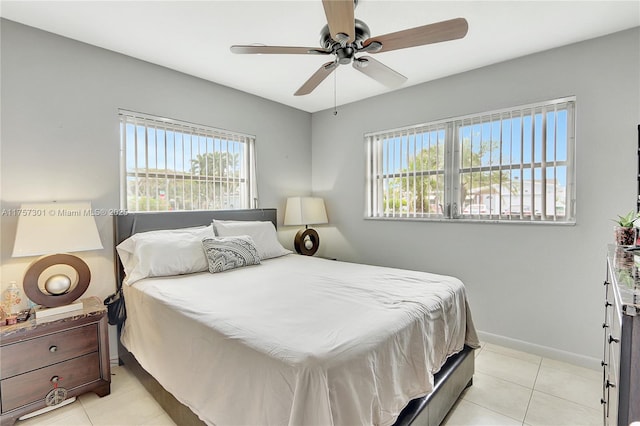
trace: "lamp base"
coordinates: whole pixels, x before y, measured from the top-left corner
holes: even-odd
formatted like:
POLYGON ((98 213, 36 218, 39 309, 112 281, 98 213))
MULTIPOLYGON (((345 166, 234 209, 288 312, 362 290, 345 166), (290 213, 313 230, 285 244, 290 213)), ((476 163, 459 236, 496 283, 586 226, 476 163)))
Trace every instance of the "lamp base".
POLYGON ((294 241, 294 247, 297 253, 304 255, 313 256, 317 251, 319 247, 319 238, 318 234, 313 228, 308 228, 299 230, 296 235, 294 241))
POLYGON ((87 290, 91 278, 91 274, 88 266, 82 259, 70 254, 55 254, 42 257, 36 260, 28 267, 23 280, 23 285, 24 291, 28 298, 37 304, 49 307, 55 307, 69 304, 79 298, 87 290), (78 279, 74 288, 68 291, 58 294, 44 293, 38 284, 39 277, 47 268, 59 264, 66 265, 74 269, 78 275, 78 279))
POLYGON ((59 307, 45 308, 37 309, 34 311, 36 319, 40 319, 50 317, 56 315, 67 313, 84 309, 84 303, 81 301, 77 301, 67 305, 57 306, 59 307))

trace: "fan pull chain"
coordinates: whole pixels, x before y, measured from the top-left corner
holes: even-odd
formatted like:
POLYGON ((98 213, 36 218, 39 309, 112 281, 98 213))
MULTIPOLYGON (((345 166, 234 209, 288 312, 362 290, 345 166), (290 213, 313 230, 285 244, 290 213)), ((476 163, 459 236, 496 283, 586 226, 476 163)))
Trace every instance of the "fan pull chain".
POLYGON ((334 73, 334 109, 333 114, 335 117, 338 113, 337 108, 337 70, 334 70, 333 75, 334 73))

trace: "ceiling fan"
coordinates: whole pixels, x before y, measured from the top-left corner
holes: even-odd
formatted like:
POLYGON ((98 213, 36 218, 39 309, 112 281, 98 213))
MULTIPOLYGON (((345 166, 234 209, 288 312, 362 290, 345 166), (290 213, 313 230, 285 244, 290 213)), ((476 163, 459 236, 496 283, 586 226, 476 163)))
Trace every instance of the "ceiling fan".
POLYGON ((261 45, 231 45, 231 52, 238 54, 293 54, 334 55, 335 59, 324 64, 293 94, 297 96, 306 95, 310 93, 339 66, 351 63, 354 68, 390 88, 397 87, 407 81, 406 77, 369 56, 356 56, 357 54, 368 53, 373 54, 463 38, 468 30, 468 22, 463 18, 457 18, 377 36, 371 37, 369 28, 363 21, 354 18, 354 10, 359 0, 322 0, 328 24, 321 29, 320 47, 267 46, 261 45))

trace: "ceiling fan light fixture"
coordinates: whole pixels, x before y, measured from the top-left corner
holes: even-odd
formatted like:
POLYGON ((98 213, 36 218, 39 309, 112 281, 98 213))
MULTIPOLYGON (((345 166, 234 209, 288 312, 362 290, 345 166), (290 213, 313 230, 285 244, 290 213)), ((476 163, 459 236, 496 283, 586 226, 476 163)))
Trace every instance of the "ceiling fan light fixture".
POLYGON ((338 63, 343 64, 350 64, 353 59, 356 50, 351 47, 347 46, 336 50, 335 54, 336 54, 337 59, 338 63))

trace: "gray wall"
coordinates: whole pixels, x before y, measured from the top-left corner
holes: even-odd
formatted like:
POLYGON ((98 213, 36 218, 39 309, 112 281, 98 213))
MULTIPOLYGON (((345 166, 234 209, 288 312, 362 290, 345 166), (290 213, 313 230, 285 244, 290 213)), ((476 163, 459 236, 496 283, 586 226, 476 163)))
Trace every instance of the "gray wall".
MULTIPOLYGON (((1 24, 1 150, 0 196, 2 209, 18 208, 23 201, 90 200, 94 208, 119 208, 119 130, 118 107, 255 135, 260 206, 283 208, 287 194, 308 193, 311 183, 311 118, 310 114, 235 90, 115 53, 2 19, 1 24)), ((114 290, 112 220, 106 217, 96 217, 104 250, 77 254, 88 262, 93 274, 92 284, 86 294, 103 298, 114 290)), ((13 280, 20 282, 25 269, 32 258, 11 259, 16 223, 16 217, 3 216, 1 224, 1 276, 2 290, 13 280)))
POLYGON ((636 29, 486 67, 341 107, 336 117, 329 110, 313 114, 312 185, 314 194, 325 197, 331 225, 320 229, 322 253, 346 260, 429 271, 458 276, 466 283, 475 321, 484 339, 593 366, 602 353, 603 288, 601 284, 605 276, 605 245, 613 241, 612 218, 635 208, 637 126, 640 122, 640 31, 636 29), (408 222, 364 220, 365 192, 365 170, 364 133, 561 97, 577 95, 577 224, 573 226, 408 222))

